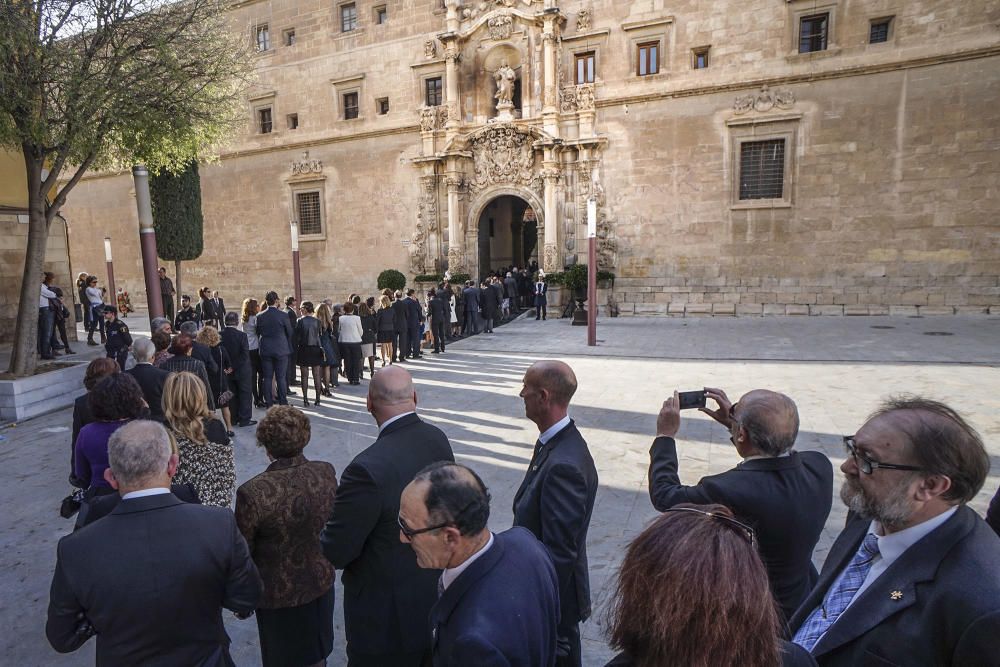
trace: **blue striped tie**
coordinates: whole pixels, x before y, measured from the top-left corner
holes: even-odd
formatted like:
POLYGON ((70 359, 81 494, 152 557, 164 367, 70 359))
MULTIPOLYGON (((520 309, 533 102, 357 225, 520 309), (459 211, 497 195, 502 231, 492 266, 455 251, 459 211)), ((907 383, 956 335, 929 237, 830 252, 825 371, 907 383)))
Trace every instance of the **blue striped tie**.
POLYGON ((840 617, 864 582, 872 566, 874 558, 879 555, 878 538, 874 533, 868 533, 851 562, 834 588, 829 590, 821 606, 817 607, 801 626, 792 641, 811 652, 819 640, 840 617))

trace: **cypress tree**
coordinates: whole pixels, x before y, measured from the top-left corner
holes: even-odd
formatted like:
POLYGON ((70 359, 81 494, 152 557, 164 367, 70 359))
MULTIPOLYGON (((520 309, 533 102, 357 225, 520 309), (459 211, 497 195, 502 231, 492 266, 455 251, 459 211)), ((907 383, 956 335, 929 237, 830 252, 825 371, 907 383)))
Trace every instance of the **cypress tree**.
POLYGON ((200 180, 197 161, 191 161, 177 174, 164 169, 150 178, 150 194, 158 254, 161 259, 174 262, 175 269, 176 311, 180 309, 179 301, 183 291, 182 287, 180 265, 182 261, 196 260, 203 253, 203 218, 201 202, 200 180))

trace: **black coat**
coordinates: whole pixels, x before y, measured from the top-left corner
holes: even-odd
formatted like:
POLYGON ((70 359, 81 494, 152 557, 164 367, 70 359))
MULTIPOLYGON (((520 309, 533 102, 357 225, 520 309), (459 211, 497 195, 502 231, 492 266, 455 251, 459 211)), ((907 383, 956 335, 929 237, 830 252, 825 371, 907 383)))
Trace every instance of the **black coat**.
POLYGON ((727 506, 737 518, 754 527, 760 553, 768 572, 772 590, 787 620, 795 611, 814 585, 818 574, 812 562, 812 555, 831 510, 833 491, 833 470, 829 459, 819 451, 794 452, 785 457, 749 460, 728 471, 703 478, 695 486, 682 486, 679 479, 676 443, 672 437, 656 438, 650 450, 649 495, 656 510, 663 511, 680 503, 707 504, 717 503, 727 506))
POLYGON ((586 539, 598 485, 598 475, 586 442, 572 421, 555 435, 533 456, 527 472, 515 496, 513 505, 514 525, 527 527, 549 550, 558 576, 561 612, 560 637, 568 636, 565 629, 587 619, 592 611, 586 544, 586 539))
POLYGON ((471 312, 475 313, 479 311, 480 307, 480 289, 473 287, 468 287, 463 290, 464 304, 464 312, 471 312))
POLYGON ((393 309, 391 308, 383 308, 376 312, 376 323, 377 331, 382 332, 391 332, 395 331, 395 315, 393 309))
MULTIPOLYGON (((781 651, 781 667, 816 667, 817 664, 809 652, 797 645, 784 640, 779 640, 781 651)), ((604 666, 607 667, 633 667, 634 661, 626 653, 620 653, 604 666)))
POLYGON ((516 527, 494 536, 494 543, 449 585, 432 609, 430 619, 433 639, 433 664, 437 667, 482 666, 502 665, 526 667, 550 667, 555 661, 559 606, 557 577, 547 550, 528 530, 516 527))
POLYGON ((107 517, 59 540, 46 626, 48 642, 59 652, 75 651, 91 636, 78 634, 78 614, 84 614, 97 633, 97 666, 137 665, 163 667, 178 665, 232 666, 228 650, 230 641, 223 624, 222 608, 246 614, 254 609, 262 593, 262 584, 231 510, 185 503, 169 493, 121 501, 107 517))
POLYGON ((480 304, 484 319, 495 319, 501 302, 497 292, 492 285, 488 285, 480 291, 480 304))
POLYGON ((213 355, 210 347, 197 341, 192 341, 192 348, 191 357, 200 360, 205 366, 207 374, 211 378, 216 376, 221 371, 218 362, 217 357, 213 355))
POLYGON ((418 328, 424 319, 423 311, 420 303, 414 298, 407 297, 404 301, 405 301, 408 311, 408 324, 411 329, 418 328))
POLYGON ((221 345, 226 351, 230 365, 233 369, 233 376, 236 378, 249 377, 252 368, 250 360, 248 338, 247 334, 235 327, 226 326, 220 334, 222 339, 221 345))
POLYGON ((262 357, 275 357, 288 356, 291 352, 291 341, 293 337, 293 329, 288 315, 274 307, 269 307, 257 315, 256 324, 256 332, 259 338, 259 352, 262 357))
MULTIPOLYGON (((92 523, 110 514, 118 505, 121 501, 121 495, 117 492, 93 496, 81 505, 74 527, 74 531, 92 523)), ((180 500, 186 503, 200 504, 200 499, 195 488, 192 484, 187 483, 183 484, 171 484, 170 489, 171 493, 180 500)))
POLYGON ((143 392, 144 397, 149 407, 150 417, 158 421, 163 421, 164 417, 162 402, 163 387, 170 373, 149 363, 140 363, 125 372, 131 375, 138 383, 143 392))
MULTIPOLYGON (((953 516, 902 554, 852 602, 811 651, 821 667, 852 667, 856 665, 984 666, 997 665, 1000 618, 1000 539, 974 511, 962 505, 953 516)), ((869 528, 871 520, 856 518, 850 520, 830 549, 817 584, 789 622, 792 636, 820 603, 856 553, 869 528)))
POLYGON ((320 537, 324 553, 337 569, 343 571, 345 632, 349 646, 356 652, 375 654, 424 651, 430 647, 431 640, 427 624, 431 607, 437 599, 436 589, 440 571, 419 568, 411 545, 400 542, 400 530, 397 524, 401 491, 422 468, 434 462, 455 460, 450 445, 443 431, 410 414, 388 425, 373 444, 355 457, 342 474, 332 514, 320 537))
POLYGON ((441 323, 450 324, 450 310, 448 302, 436 296, 428 302, 428 313, 433 323, 441 323))
POLYGON ((999 488, 990 502, 986 516, 986 521, 999 536, 1000 534, 1000 490, 999 488))
POLYGON ((395 315, 395 332, 403 332, 408 330, 410 326, 409 318, 410 320, 409 308, 404 300, 397 300, 392 303, 391 308, 395 315))

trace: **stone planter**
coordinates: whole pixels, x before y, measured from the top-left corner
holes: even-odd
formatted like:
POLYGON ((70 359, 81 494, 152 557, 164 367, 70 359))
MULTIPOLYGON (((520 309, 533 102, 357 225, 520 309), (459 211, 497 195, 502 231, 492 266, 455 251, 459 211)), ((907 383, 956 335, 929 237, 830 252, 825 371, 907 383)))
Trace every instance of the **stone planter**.
MULTIPOLYGON (((565 303, 567 291, 562 285, 549 285, 547 291, 546 296, 547 310, 550 312, 560 312, 565 303)), ((532 307, 534 303, 532 296, 532 307)))
POLYGON ((84 361, 65 367, 14 380, 0 380, 0 421, 19 421, 74 405, 75 399, 84 393, 83 380, 88 363, 84 361))

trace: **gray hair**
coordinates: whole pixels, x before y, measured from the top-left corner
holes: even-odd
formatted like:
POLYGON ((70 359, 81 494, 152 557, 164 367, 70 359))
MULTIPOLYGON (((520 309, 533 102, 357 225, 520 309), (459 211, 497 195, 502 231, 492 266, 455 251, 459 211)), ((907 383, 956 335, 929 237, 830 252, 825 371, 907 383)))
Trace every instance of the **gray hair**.
POLYGON ((137 362, 151 362, 156 351, 154 343, 148 338, 142 337, 138 337, 134 340, 132 348, 133 354, 137 362))
POLYGON ((740 400, 744 408, 738 420, 745 430, 751 443, 764 454, 772 457, 779 456, 792 449, 798 434, 799 420, 796 403, 786 395, 768 390, 754 390, 752 400, 745 396, 740 400))
POLYGON ((131 488, 138 486, 166 472, 172 451, 170 438, 164 426, 157 422, 146 420, 135 420, 124 425, 114 432, 108 442, 108 452, 109 466, 120 485, 131 488))
POLYGON ((181 333, 187 333, 193 337, 197 335, 198 329, 197 323, 190 321, 183 323, 180 328, 181 333))
POLYGON ((151 324, 151 334, 156 332, 165 326, 169 326, 171 323, 169 319, 164 317, 157 317, 152 319, 151 324))

